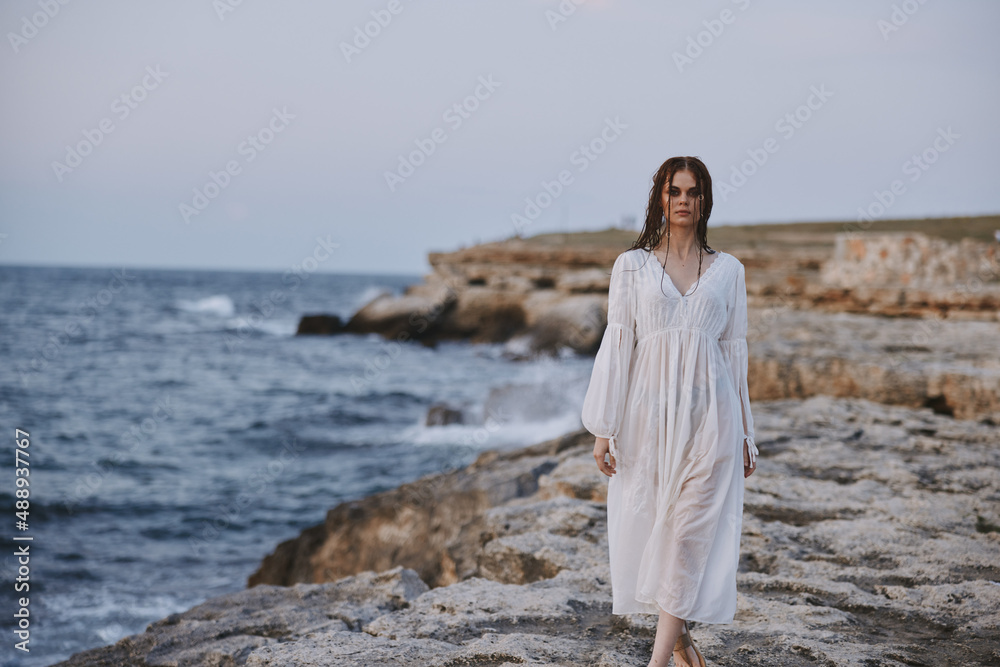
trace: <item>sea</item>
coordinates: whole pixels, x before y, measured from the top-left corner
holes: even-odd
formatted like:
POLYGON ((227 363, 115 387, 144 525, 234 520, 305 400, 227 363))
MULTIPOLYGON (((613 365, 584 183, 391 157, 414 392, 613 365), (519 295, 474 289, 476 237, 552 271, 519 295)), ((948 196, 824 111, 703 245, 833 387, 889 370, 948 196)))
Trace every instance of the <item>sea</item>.
POLYGON ((511 345, 444 342, 432 347, 370 335, 296 336, 298 321, 305 314, 335 314, 345 320, 380 293, 399 294, 422 276, 99 268, 0 266, 0 446, 0 495, 3 512, 1 665, 50 665, 84 649, 103 646, 144 631, 149 623, 221 595, 243 589, 263 558, 280 543, 323 521, 328 508, 434 473, 467 465, 483 450, 523 447, 581 428, 580 411, 594 358, 570 353, 544 358, 523 358, 511 345), (440 403, 460 412, 461 423, 427 426, 428 411, 440 403), (18 627, 27 630, 27 653, 16 648, 18 627))

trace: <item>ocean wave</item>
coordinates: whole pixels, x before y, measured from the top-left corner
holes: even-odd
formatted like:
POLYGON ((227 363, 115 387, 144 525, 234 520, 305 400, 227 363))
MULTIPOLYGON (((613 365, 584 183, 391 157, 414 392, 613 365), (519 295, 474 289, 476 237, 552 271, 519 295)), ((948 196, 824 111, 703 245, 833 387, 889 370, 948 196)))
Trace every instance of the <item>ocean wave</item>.
POLYGON ((181 299, 177 300, 176 305, 178 309, 186 312, 210 314, 222 317, 232 317, 235 312, 235 307, 231 298, 224 294, 219 294, 193 300, 181 299))
POLYGON ((411 426, 403 432, 402 438, 416 446, 462 446, 481 451, 491 449, 525 446, 560 436, 568 432, 582 428, 579 416, 574 410, 544 419, 530 422, 515 420, 505 420, 502 415, 488 415, 482 423, 470 424, 451 424, 440 426, 426 426, 422 421, 411 426))
POLYGON ((278 337, 290 337, 296 334, 298 327, 298 320, 260 319, 260 313, 254 309, 252 318, 248 314, 228 319, 225 326, 228 331, 244 332, 248 330, 257 333, 278 337))

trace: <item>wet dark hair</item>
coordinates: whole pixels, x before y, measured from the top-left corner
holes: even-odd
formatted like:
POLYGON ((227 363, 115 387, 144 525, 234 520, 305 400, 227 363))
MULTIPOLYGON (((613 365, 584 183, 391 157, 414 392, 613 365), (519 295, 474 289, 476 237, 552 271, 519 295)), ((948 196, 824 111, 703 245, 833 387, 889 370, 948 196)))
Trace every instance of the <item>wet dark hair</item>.
POLYGON ((671 157, 663 163, 654 175, 643 229, 639 236, 629 249, 642 249, 652 252, 660 243, 663 237, 663 229, 667 230, 667 254, 669 254, 670 233, 670 217, 664 213, 662 198, 664 187, 673 187, 673 179, 677 172, 687 171, 693 174, 699 193, 704 197, 700 202, 700 215, 696 225, 695 233, 699 250, 699 281, 704 252, 711 254, 717 252, 707 244, 707 227, 713 204, 711 177, 705 165, 698 157, 686 156, 671 157))

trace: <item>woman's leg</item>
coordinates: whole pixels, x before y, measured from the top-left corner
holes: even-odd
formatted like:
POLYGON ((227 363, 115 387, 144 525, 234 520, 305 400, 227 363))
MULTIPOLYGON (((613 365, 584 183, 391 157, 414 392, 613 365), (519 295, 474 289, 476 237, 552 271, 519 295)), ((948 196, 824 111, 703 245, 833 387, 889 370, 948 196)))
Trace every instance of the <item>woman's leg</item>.
POLYGON ((675 662, 678 667, 683 667, 700 664, 697 655, 692 646, 687 649, 686 654, 678 652, 674 654, 673 649, 684 628, 684 621, 660 609, 652 656, 647 667, 667 667, 672 653, 675 657, 675 662))

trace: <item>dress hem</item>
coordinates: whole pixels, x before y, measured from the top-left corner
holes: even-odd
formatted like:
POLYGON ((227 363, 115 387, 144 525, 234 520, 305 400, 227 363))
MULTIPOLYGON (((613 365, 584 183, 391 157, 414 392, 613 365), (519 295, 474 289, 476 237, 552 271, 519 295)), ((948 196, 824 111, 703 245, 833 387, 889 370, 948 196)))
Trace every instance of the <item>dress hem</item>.
POLYGON ((653 605, 659 609, 656 611, 649 611, 644 609, 632 611, 617 611, 611 610, 613 615, 645 614, 658 615, 660 609, 678 618, 698 623, 724 625, 735 623, 735 613, 726 620, 720 620, 716 617, 707 617, 698 618, 694 616, 686 616, 682 614, 678 614, 664 609, 658 602, 654 603, 643 603, 637 600, 635 602, 639 604, 653 605))

